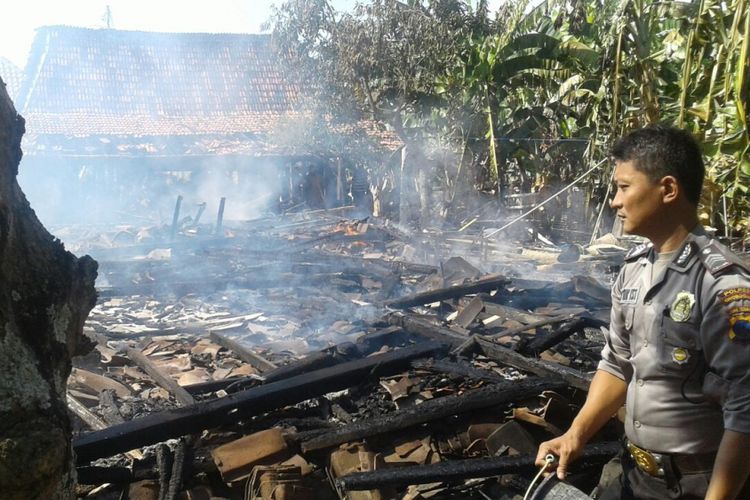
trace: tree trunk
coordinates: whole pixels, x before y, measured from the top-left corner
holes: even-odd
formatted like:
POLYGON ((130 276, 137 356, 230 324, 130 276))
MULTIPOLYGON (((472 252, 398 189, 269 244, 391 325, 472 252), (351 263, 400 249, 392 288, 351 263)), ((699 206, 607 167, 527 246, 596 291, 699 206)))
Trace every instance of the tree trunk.
POLYGON ((86 346, 82 332, 83 324, 96 299, 94 285, 97 263, 88 256, 78 259, 64 249, 62 243, 47 232, 35 215, 16 181, 21 154, 20 142, 24 131, 24 119, 17 114, 0 79, 0 495, 4 500, 37 499, 67 499, 73 497, 74 475, 70 423, 66 407, 65 390, 73 356, 84 352, 86 346))

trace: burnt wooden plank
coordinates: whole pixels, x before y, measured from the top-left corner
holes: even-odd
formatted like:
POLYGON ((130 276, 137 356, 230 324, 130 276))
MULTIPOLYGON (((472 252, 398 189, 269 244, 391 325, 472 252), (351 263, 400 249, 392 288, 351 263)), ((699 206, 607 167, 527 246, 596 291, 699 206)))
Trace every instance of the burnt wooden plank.
POLYGON ((163 373, 159 369, 153 362, 138 349, 130 347, 127 347, 126 352, 129 359, 142 369, 161 387, 173 394, 179 403, 184 406, 193 404, 195 401, 191 394, 178 384, 175 380, 163 373))
POLYGON ((102 430, 80 436, 74 440, 73 446, 79 463, 83 463, 129 450, 250 417, 284 406, 296 403, 331 392, 344 389, 370 377, 394 374, 408 367, 412 360, 429 355, 442 348, 440 344, 428 342, 402 349, 388 353, 357 360, 253 388, 218 399, 153 414, 102 430))
POLYGON ((564 314, 541 319, 532 323, 503 330, 488 336, 492 338, 497 338, 505 336, 515 335, 531 329, 558 323, 575 319, 575 316, 571 314, 564 314))
POLYGON ((576 333, 581 331, 585 328, 596 328, 609 326, 606 322, 586 316, 574 318, 571 322, 565 323, 548 335, 538 335, 532 340, 526 343, 519 351, 525 354, 537 355, 554 346, 576 333))
POLYGON ((211 330, 210 335, 211 340, 235 353, 241 359, 255 368, 262 372, 266 372, 278 368, 275 364, 267 360, 261 356, 255 353, 238 342, 226 336, 211 330))
POLYGON ((415 360, 412 364, 413 368, 424 369, 436 372, 455 374, 468 378, 478 380, 483 380, 492 383, 504 382, 506 379, 500 375, 490 370, 477 368, 465 361, 459 362, 453 362, 440 359, 427 359, 423 360, 415 360))
POLYGON ((507 278, 501 275, 489 275, 468 283, 414 294, 409 296, 391 300, 384 302, 384 305, 393 308, 405 308, 444 300, 457 298, 469 294, 492 291, 505 286, 510 282, 507 278))
POLYGON ((280 366, 264 374, 264 379, 268 382, 277 381, 335 365, 348 361, 362 357, 362 353, 358 349, 353 343, 343 343, 335 346, 312 353, 301 358, 287 365, 280 366))
POLYGON ((371 436, 401 429, 453 415, 502 404, 534 396, 546 390, 554 390, 565 386, 564 382, 551 379, 530 378, 516 381, 504 381, 458 395, 452 395, 426 401, 421 404, 374 418, 355 422, 339 430, 313 438, 302 443, 303 453, 330 447, 371 436))
POLYGON ((527 357, 519 353, 500 345, 480 336, 475 336, 475 341, 485 355, 499 362, 526 372, 533 373, 540 376, 558 377, 566 382, 573 387, 587 391, 593 376, 592 374, 583 372, 554 363, 527 357))
MULTIPOLYGON (((350 474, 336 479, 337 485, 342 489, 348 491, 377 489, 386 486, 403 486, 413 484, 425 484, 429 483, 458 481, 472 478, 491 477, 507 474, 534 474, 538 470, 534 463, 536 457, 534 453, 512 456, 472 459, 442 462, 434 464, 386 469, 350 474)), ((572 466, 573 470, 605 463, 613 457, 621 450, 622 446, 619 442, 605 442, 587 445, 581 456, 572 466)))
POLYGON ((404 331, 419 335, 451 346, 455 348, 460 346, 467 341, 467 337, 459 334, 452 330, 434 324, 424 319, 401 313, 393 313, 388 316, 388 320, 390 324, 402 327, 404 331))
POLYGON ((458 314, 455 319, 455 323, 464 328, 467 328, 475 320, 478 315, 484 308, 484 303, 482 297, 478 295, 473 298, 458 314))

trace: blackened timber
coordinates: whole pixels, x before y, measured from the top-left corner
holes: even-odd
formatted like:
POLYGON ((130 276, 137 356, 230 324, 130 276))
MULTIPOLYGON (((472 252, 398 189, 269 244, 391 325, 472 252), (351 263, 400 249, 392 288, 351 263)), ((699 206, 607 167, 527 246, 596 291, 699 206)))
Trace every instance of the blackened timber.
POLYGON ((545 318, 532 323, 508 329, 503 330, 495 334, 489 335, 489 337, 496 338, 504 336, 509 336, 518 334, 531 329, 571 320, 575 317, 570 314, 563 314, 557 316, 545 318))
POLYGON ((407 332, 415 334, 449 345, 454 348, 461 346, 467 341, 467 337, 447 328, 436 325, 426 320, 401 313, 393 313, 388 316, 388 320, 390 324, 402 327, 407 332))
POLYGON ((128 358, 147 373, 161 387, 173 394, 179 403, 184 406, 193 404, 195 401, 191 394, 173 379, 160 371, 158 367, 145 355, 139 349, 128 347, 126 351, 128 358))
POLYGON ((587 391, 591 382, 593 375, 554 363, 527 357, 512 350, 500 345, 480 336, 475 336, 476 343, 487 357, 504 364, 526 372, 533 373, 540 376, 557 377, 563 380, 573 387, 587 391))
MULTIPOLYGON (((356 344, 345 342, 308 355, 287 365, 279 366, 271 370, 264 372, 262 376, 234 377, 221 380, 205 382, 185 386, 184 389, 191 394, 202 394, 225 389, 231 386, 243 388, 258 383, 261 379, 265 382, 273 382, 308 372, 331 366, 363 356, 377 350, 372 348, 360 349, 356 344)), ((402 330, 397 327, 390 327, 385 333, 390 333, 402 330)), ((382 346, 382 342, 378 347, 382 346)))
POLYGON ((461 394, 442 397, 426 401, 421 404, 374 418, 360 421, 350 424, 341 429, 309 440, 302 443, 303 453, 330 447, 371 436, 389 432, 454 415, 511 402, 535 396, 546 390, 553 390, 566 386, 562 381, 542 378, 529 378, 524 380, 505 381, 461 394))
POLYGON ((524 346, 520 351, 525 354, 531 354, 536 355, 556 345, 576 333, 581 331, 585 328, 596 328, 609 326, 605 322, 591 317, 583 316, 574 319, 572 322, 565 323, 548 335, 538 335, 524 346))
POLYGON ((267 360, 261 356, 253 352, 239 343, 226 336, 216 332, 212 331, 210 335, 211 340, 233 352, 241 359, 260 371, 265 372, 277 368, 275 364, 267 360))
POLYGON ((343 343, 308 355, 285 366, 280 366, 264 374, 264 379, 268 382, 277 381, 316 370, 336 365, 343 362, 362 357, 362 354, 353 343, 343 343))
POLYGON ((487 315, 495 315, 502 319, 510 319, 525 324, 527 324, 546 319, 544 316, 502 304, 493 303, 489 297, 484 300, 484 310, 487 315))
POLYGON ((231 386, 238 387, 247 387, 251 385, 258 384, 262 377, 242 376, 235 376, 224 379, 197 383, 184 386, 185 390, 192 395, 206 394, 209 393, 227 389, 231 386))
POLYGON ((122 483, 130 483, 148 479, 154 479, 158 478, 158 472, 152 469, 138 469, 132 470, 126 467, 110 467, 86 466, 77 468, 77 483, 87 485, 99 485, 107 483, 121 484, 122 483))
POLYGON ((396 308, 404 308, 431 303, 443 300, 458 298, 465 295, 495 290, 508 284, 509 280, 505 277, 501 275, 489 275, 469 283, 419 293, 405 297, 384 302, 385 306, 396 308))
POLYGON ((217 214, 217 218, 214 232, 217 237, 223 236, 223 229, 222 227, 223 223, 223 219, 226 201, 226 197, 221 197, 217 214))
MULTIPOLYGON (((347 475, 336 479, 337 486, 346 491, 378 489, 385 486, 399 486, 457 481, 474 478, 491 477, 507 474, 534 474, 538 470, 534 463, 536 458, 535 454, 526 454, 522 455, 472 459, 442 462, 434 464, 384 469, 347 475)), ((604 442, 585 446, 583 453, 570 468, 577 470, 605 463, 613 457, 621 450, 622 446, 619 442, 604 442)))
POLYGON ((476 368, 467 362, 454 362, 436 359, 427 359, 425 360, 415 360, 412 364, 413 368, 430 370, 434 372, 447 373, 458 375, 471 379, 482 380, 492 383, 502 382, 507 380, 500 375, 490 370, 476 368))
POLYGON ((357 360, 253 388, 218 399, 153 414, 102 430, 89 433, 75 439, 73 445, 79 463, 85 463, 95 459, 109 456, 132 449, 203 430, 243 419, 331 392, 344 389, 370 377, 391 375, 409 367, 412 360, 429 355, 443 348, 440 344, 429 342, 387 353, 357 360))

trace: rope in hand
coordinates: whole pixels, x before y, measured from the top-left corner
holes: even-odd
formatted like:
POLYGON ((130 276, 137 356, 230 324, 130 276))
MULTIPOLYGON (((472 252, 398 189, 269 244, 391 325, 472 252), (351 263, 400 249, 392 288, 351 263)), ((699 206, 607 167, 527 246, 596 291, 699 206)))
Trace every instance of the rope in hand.
POLYGON ((545 457, 545 465, 541 466, 538 472, 534 478, 531 482, 522 500, 528 500, 529 496, 538 480, 547 469, 551 465, 555 462, 556 459, 554 455, 548 453, 545 457))

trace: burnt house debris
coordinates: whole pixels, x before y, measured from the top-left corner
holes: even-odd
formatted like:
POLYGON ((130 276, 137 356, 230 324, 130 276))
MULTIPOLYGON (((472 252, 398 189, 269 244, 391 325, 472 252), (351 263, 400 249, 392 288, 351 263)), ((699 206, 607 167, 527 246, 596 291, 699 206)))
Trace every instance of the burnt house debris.
MULTIPOLYGON (((63 228, 73 251, 95 255, 100 262, 99 299, 83 330, 96 345, 96 353, 76 359, 76 370, 68 385, 69 406, 77 421, 73 447, 76 453, 80 494, 102 499, 128 492, 131 498, 416 498, 510 498, 523 494, 537 470, 533 464, 538 442, 565 430, 584 399, 603 339, 600 331, 608 322, 609 292, 606 283, 617 260, 611 253, 596 255, 586 248, 576 263, 545 263, 515 251, 463 242, 458 233, 411 232, 380 218, 352 219, 353 207, 303 212, 241 222, 226 221, 224 238, 179 227, 173 236, 169 225, 149 232, 150 238, 136 241, 75 226, 63 228)), ((545 484, 550 499, 560 487, 589 492, 597 483, 603 466, 616 452, 620 424, 615 418, 587 451, 568 483, 545 484)), ((119 227, 117 231, 138 232, 142 229, 119 227)))

